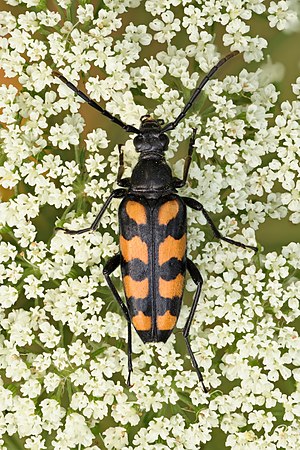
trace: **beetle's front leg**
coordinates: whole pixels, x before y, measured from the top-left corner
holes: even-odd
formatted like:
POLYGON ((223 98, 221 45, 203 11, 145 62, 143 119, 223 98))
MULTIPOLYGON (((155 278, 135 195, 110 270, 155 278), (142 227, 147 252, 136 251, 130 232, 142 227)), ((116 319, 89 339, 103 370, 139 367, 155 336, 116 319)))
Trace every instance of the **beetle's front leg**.
POLYGON ((227 242, 232 244, 246 249, 247 248, 251 249, 258 252, 258 248, 254 246, 246 245, 242 243, 226 237, 223 237, 222 235, 215 225, 205 209, 204 208, 202 204, 195 200, 188 197, 181 197, 185 204, 195 210, 201 211, 207 221, 213 232, 215 237, 219 239, 227 242))
POLYGON ((125 317, 127 321, 128 327, 128 372, 127 385, 130 386, 130 377, 133 370, 132 363, 132 343, 131 326, 131 322, 129 312, 127 307, 121 298, 119 294, 110 277, 110 275, 114 272, 121 262, 121 258, 119 253, 109 259, 103 268, 103 273, 106 279, 107 283, 111 290, 115 298, 120 306, 125 317))
POLYGON ((117 184, 120 186, 125 187, 129 187, 130 183, 130 179, 128 178, 122 178, 124 171, 124 158, 123 145, 121 144, 118 145, 119 153, 119 165, 117 177, 117 184))
POLYGON ((112 191, 110 195, 105 202, 102 207, 99 213, 94 221, 91 226, 80 230, 73 230, 67 229, 60 227, 56 227, 56 230, 61 230, 68 234, 74 235, 79 234, 81 234, 89 231, 96 230, 105 211, 113 198, 121 198, 125 196, 128 190, 124 189, 117 189, 113 191, 112 191))
POLYGON ((189 144, 188 153, 185 159, 184 167, 183 172, 183 178, 181 179, 175 178, 174 188, 178 188, 183 187, 186 183, 190 166, 192 159, 192 155, 194 150, 194 146, 196 138, 197 129, 195 128, 194 127, 192 136, 190 139, 189 144))

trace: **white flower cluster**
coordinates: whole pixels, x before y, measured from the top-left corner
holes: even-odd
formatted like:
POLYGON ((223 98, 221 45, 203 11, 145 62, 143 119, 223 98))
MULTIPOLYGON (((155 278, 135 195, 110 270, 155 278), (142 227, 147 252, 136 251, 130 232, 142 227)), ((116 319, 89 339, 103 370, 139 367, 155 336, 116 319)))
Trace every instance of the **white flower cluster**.
MULTIPOLYGON (((0 90, 1 200, 0 207, 0 322, 0 449, 45 449, 196 450, 214 438, 214 430, 220 429, 227 447, 236 450, 290 449, 298 447, 300 420, 300 337, 294 325, 300 314, 300 243, 291 243, 276 252, 255 252, 212 240, 203 215, 189 210, 189 253, 204 276, 203 290, 191 329, 191 345, 211 394, 204 394, 188 359, 182 356, 183 337, 176 331, 165 344, 144 345, 133 332, 133 364, 132 387, 127 389, 127 324, 103 279, 103 263, 117 252, 117 200, 113 201, 96 232, 72 236, 53 231, 56 225, 79 229, 90 225, 115 184, 118 170, 118 144, 126 139, 117 125, 112 125, 110 134, 103 128, 110 122, 99 115, 100 126, 88 133, 80 109, 83 101, 51 73, 56 69, 76 85, 82 80, 89 95, 126 123, 137 126, 151 104, 155 116, 169 122, 177 116, 200 80, 220 58, 213 30, 217 29, 228 51, 240 50, 246 62, 239 74, 210 80, 190 115, 171 132, 167 158, 175 157, 174 174, 181 177, 184 161, 176 157, 180 143, 191 136, 193 127, 198 131, 188 184, 180 193, 200 200, 208 211, 217 215, 221 233, 255 246, 255 233, 266 220, 289 219, 293 226, 300 223, 300 77, 292 84, 293 100, 279 103, 280 68, 271 62, 262 63, 269 42, 254 33, 253 23, 257 17, 272 28, 291 33, 299 26, 296 1, 226 0, 105 0, 98 5, 82 1, 78 7, 69 0, 56 0, 54 10, 43 9, 39 0, 6 0, 11 10, 0 12, 0 64, 6 79, 0 90), (248 71, 247 62, 260 61, 258 70, 248 71), (200 112, 206 98, 210 106, 200 112)), ((124 146, 125 176, 129 176, 137 158, 130 135, 124 146)), ((183 328, 190 309, 184 304, 177 327, 183 328)), ((115 284, 121 293, 120 272, 116 272, 115 284)), ((192 280, 187 281, 187 291, 195 292, 192 280)))

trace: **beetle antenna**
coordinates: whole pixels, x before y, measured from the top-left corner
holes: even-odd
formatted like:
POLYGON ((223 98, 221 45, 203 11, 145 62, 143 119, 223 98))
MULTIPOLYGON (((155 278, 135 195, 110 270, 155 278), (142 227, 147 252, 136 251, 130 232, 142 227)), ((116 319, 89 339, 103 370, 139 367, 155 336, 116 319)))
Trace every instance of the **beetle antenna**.
POLYGON ((122 127, 125 131, 140 134, 140 130, 134 127, 135 126, 128 125, 123 122, 119 119, 112 115, 111 113, 104 109, 97 103, 93 100, 89 98, 86 94, 81 91, 73 84, 64 77, 60 72, 56 71, 52 71, 52 75, 56 77, 57 77, 69 87, 73 92, 80 97, 91 106, 107 117, 113 122, 117 124, 122 127))
POLYGON ((238 51, 234 51, 226 56, 217 63, 202 80, 197 88, 196 88, 191 97, 177 118, 172 122, 168 124, 162 128, 161 133, 165 133, 166 132, 174 129, 178 124, 185 116, 187 112, 191 107, 194 102, 199 95, 203 88, 211 78, 218 69, 230 59, 240 53, 238 51))

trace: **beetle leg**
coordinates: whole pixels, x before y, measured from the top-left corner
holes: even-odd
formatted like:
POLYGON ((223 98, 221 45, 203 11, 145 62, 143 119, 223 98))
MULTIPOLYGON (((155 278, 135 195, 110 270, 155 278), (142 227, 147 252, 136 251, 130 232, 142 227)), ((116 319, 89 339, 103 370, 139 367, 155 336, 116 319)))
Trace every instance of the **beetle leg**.
POLYGON ((122 178, 124 171, 124 158, 123 145, 121 144, 118 145, 119 153, 119 167, 117 177, 117 184, 120 186, 125 187, 129 187, 130 183, 130 179, 128 178, 126 178, 122 179, 122 178))
POLYGON ((132 343, 131 326, 131 322, 129 312, 127 307, 121 298, 117 290, 110 277, 110 276, 121 263, 121 258, 119 253, 108 260, 103 269, 103 273, 106 279, 108 285, 121 308, 124 315, 127 321, 128 327, 128 372, 127 385, 130 386, 130 376, 133 370, 132 363, 132 343))
POLYGON ((193 153, 196 136, 197 130, 195 127, 193 130, 192 138, 191 136, 189 143, 188 153, 185 159, 183 174, 183 176, 182 180, 178 179, 175 179, 175 188, 179 188, 184 186, 186 183, 190 166, 192 159, 192 155, 193 153))
POLYGON ((124 172, 124 158, 123 145, 121 144, 118 145, 119 155, 119 165, 117 177, 117 183, 119 183, 122 178, 122 176, 124 172))
POLYGON ((255 252, 258 251, 258 248, 254 246, 246 245, 242 243, 226 237, 223 237, 222 235, 215 225, 205 209, 204 208, 202 204, 195 200, 188 197, 181 197, 185 204, 195 210, 201 211, 203 214, 208 223, 212 230, 215 237, 219 239, 227 242, 232 244, 246 249, 247 248, 254 250, 255 252))
POLYGON ((190 275, 197 287, 190 312, 187 320, 183 330, 183 334, 192 363, 195 369, 204 392, 207 393, 208 391, 204 384, 203 377, 199 368, 193 352, 190 345, 189 339, 189 335, 190 329, 195 313, 199 299, 203 282, 201 274, 196 266, 191 260, 187 258, 187 269, 190 275))
POLYGON ((54 228, 57 230, 61 230, 68 234, 74 235, 96 230, 105 211, 113 198, 121 198, 125 196, 128 190, 124 189, 117 189, 113 191, 112 191, 110 195, 105 202, 102 207, 91 226, 80 230, 72 230, 59 227, 54 228))

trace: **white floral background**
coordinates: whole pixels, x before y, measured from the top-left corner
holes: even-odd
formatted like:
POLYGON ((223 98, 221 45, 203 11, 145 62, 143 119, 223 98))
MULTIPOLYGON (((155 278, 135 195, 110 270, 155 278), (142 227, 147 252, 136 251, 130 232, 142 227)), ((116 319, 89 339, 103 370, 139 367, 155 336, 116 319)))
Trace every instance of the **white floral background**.
MULTIPOLYGON (((290 230, 299 229, 300 215, 300 77, 294 76, 288 90, 283 87, 284 65, 272 60, 272 51, 288 36, 299 36, 299 5, 298 1, 228 0, 124 0, 107 0, 95 2, 60 0, 56 2, 6 0, 0 13, 0 62, 2 82, 0 89, 0 182, 1 186, 0 221, 2 238, 0 242, 0 449, 24 449, 87 450, 238 449, 249 450, 298 449, 300 430, 300 338, 295 326, 300 313, 300 242, 290 242, 296 232, 285 235, 285 244, 268 252, 258 237, 267 222, 270 235, 278 220, 291 223, 290 230), (55 225, 78 229, 90 225, 111 190, 117 185, 118 144, 123 142, 127 177, 137 160, 131 136, 87 106, 51 73, 55 68, 123 121, 138 127, 140 117, 149 111, 168 122, 176 117, 202 77, 222 56, 236 49, 242 54, 226 64, 207 86, 187 118, 169 135, 171 140, 167 156, 177 177, 182 173, 184 157, 193 128, 198 127, 196 146, 188 184, 180 193, 200 200, 226 236, 260 247, 257 253, 216 241, 200 213, 189 210, 189 252, 205 279, 200 302, 191 329, 192 347, 211 392, 204 394, 189 360, 181 333, 177 330, 166 344, 143 345, 134 333, 132 388, 127 388, 127 325, 102 276, 103 263, 118 251, 117 199, 113 201, 97 232, 74 236, 54 231, 55 225)), ((182 328, 189 312, 190 298, 186 295, 177 329, 182 328)), ((299 44, 285 47, 295 61, 300 62, 299 44)), ((188 278, 187 291, 196 289, 188 278)), ((114 279, 121 292, 119 272, 114 279)))

